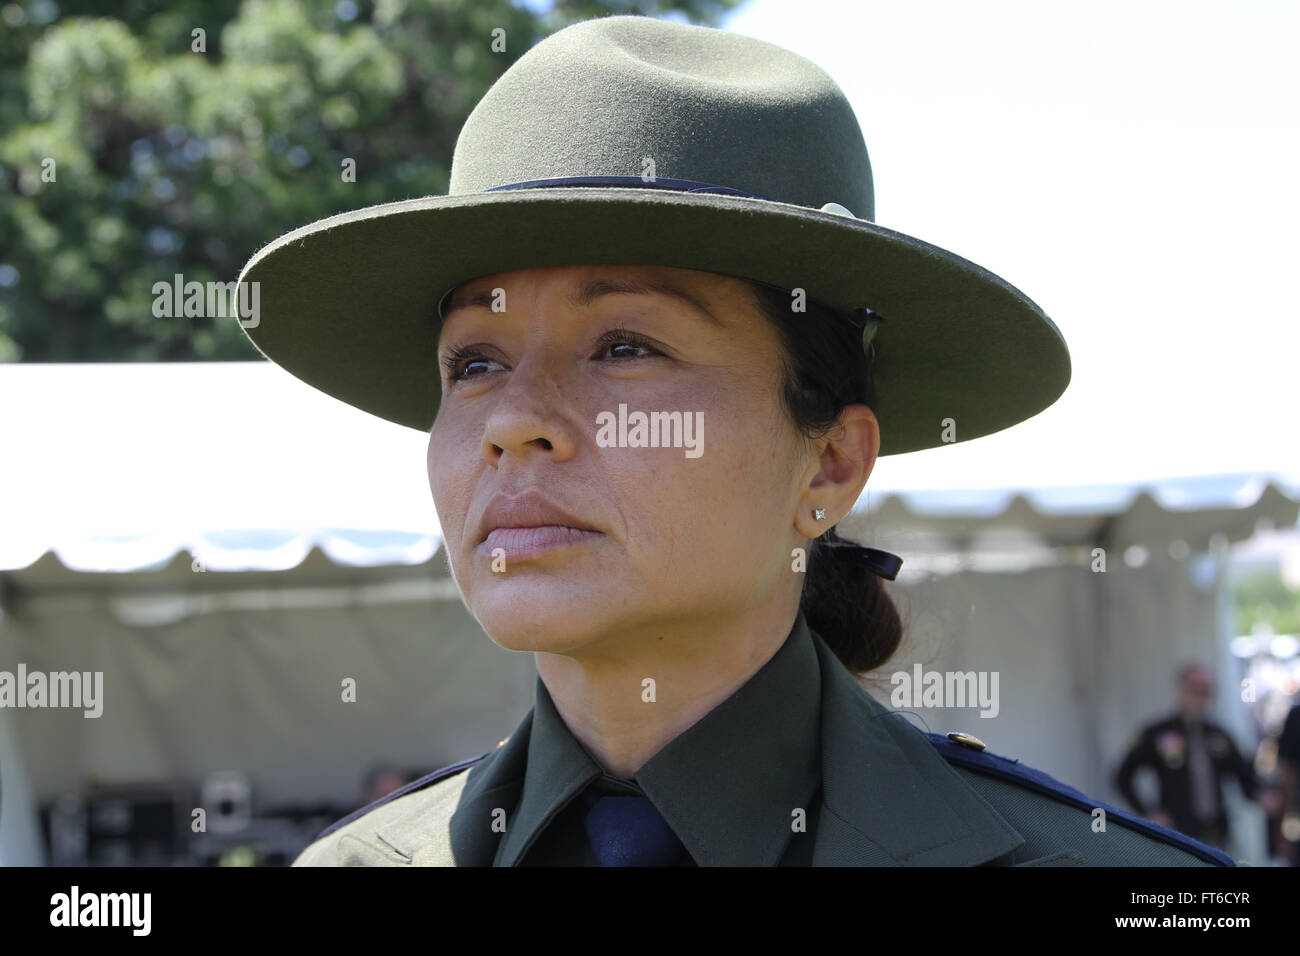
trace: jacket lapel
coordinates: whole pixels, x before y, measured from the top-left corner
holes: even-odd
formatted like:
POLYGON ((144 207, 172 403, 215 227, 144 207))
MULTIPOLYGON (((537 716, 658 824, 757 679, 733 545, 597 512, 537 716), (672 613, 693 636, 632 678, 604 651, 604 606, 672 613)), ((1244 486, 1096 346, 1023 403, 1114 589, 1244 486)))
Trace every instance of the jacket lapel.
POLYGON ((513 814, 522 794, 533 715, 531 708, 508 740, 480 764, 471 769, 458 806, 448 822, 450 846, 457 866, 492 866, 508 819, 513 814))
POLYGON ((376 831, 377 843, 385 852, 371 856, 382 856, 391 863, 419 866, 470 866, 489 867, 493 865, 501 834, 500 827, 516 805, 521 794, 532 719, 531 708, 510 738, 464 773, 440 786, 435 797, 417 805, 413 813, 376 831))
POLYGON ((1025 840, 939 756, 925 738, 902 717, 875 701, 839 662, 820 637, 812 633, 821 664, 823 784, 822 802, 812 866, 972 866, 989 862, 1022 846, 1025 840))

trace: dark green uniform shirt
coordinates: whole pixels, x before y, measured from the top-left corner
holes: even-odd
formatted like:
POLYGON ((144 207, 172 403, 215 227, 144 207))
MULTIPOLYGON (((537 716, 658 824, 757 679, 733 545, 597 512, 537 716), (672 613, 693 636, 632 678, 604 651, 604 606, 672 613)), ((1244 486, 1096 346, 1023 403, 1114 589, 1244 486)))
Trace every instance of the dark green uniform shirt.
POLYGON ((540 679, 533 708, 495 751, 432 773, 329 827, 294 861, 297 866, 392 866, 591 865, 580 796, 588 787, 645 794, 685 847, 678 865, 954 866, 1139 866, 1232 865, 1230 857, 1105 805, 1020 762, 985 751, 977 741, 924 733, 867 694, 800 614, 780 650, 741 689, 664 747, 628 781, 609 777, 565 727, 540 679))
POLYGON ((820 785, 820 668, 810 633, 801 614, 781 648, 747 683, 652 757, 632 778, 610 777, 566 727, 541 679, 537 679, 535 708, 522 795, 502 837, 494 866, 596 866, 584 828, 585 806, 578 797, 589 785, 604 793, 643 795, 650 800, 685 846, 677 865, 807 866, 811 863, 820 785))

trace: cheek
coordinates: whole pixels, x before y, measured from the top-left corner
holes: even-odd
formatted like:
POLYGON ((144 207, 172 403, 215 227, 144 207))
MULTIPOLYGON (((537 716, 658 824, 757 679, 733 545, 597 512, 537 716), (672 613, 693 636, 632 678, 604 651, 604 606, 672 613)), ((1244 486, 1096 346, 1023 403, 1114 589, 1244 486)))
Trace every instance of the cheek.
POLYGON ((781 536, 789 524, 782 519, 790 503, 790 481, 784 433, 778 433, 761 413, 764 399, 751 393, 747 402, 736 391, 693 404, 684 402, 676 407, 703 411, 702 455, 687 459, 684 449, 602 449, 606 475, 631 513, 627 516, 631 540, 644 544, 646 561, 711 579, 735 573, 736 567, 765 561, 764 555, 782 546, 781 536))
POLYGON ((431 494, 445 538, 454 539, 464 524, 471 489, 467 476, 478 459, 466 432, 440 416, 431 430, 426 456, 426 466, 431 494))

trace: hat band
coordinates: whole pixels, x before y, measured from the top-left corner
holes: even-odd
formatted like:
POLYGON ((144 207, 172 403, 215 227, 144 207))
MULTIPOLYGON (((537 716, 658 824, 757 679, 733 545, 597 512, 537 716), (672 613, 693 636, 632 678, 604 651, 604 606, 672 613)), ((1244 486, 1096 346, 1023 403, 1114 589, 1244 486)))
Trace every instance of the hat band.
MULTIPOLYGON (((582 176, 549 178, 517 182, 488 188, 484 192, 556 187, 620 187, 653 188, 695 193, 715 193, 778 202, 770 197, 728 186, 690 180, 660 177, 648 181, 639 176, 582 176)), ((865 323, 862 336, 862 348, 874 357, 872 340, 883 317, 867 308, 852 310, 861 313, 865 323)), ((435 309, 439 322, 445 318, 443 310, 447 299, 455 289, 454 285, 442 294, 435 309)), ((853 214, 842 206, 830 202, 822 210, 854 218, 853 214)), ((886 559, 885 564, 872 569, 883 576, 894 577, 889 572, 890 562, 886 559)), ((887 552, 875 552, 893 559, 887 552)))
MULTIPOLYGON (((695 193, 717 193, 776 202, 767 196, 732 187, 689 180, 659 177, 648 182, 640 176, 584 176, 579 177, 560 177, 517 182, 488 188, 484 192, 556 187, 621 187, 654 188, 695 193)), ((436 311, 440 322, 444 317, 443 308, 446 301, 453 291, 455 287, 445 291, 439 300, 436 311)))
POLYGON ((639 176, 587 176, 583 177, 563 177, 519 182, 489 188, 484 192, 534 188, 586 186, 596 187, 605 186, 648 188, 655 188, 697 193, 718 193, 775 202, 771 197, 731 187, 688 180, 658 177, 648 181, 639 176))

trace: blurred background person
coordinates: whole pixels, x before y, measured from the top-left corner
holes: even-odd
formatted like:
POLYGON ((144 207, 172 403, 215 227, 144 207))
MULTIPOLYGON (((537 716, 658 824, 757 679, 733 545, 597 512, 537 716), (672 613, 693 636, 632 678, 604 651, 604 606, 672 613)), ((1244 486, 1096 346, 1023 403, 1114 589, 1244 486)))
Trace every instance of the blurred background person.
POLYGON ((1225 730, 1205 717, 1214 692, 1212 676, 1204 665, 1194 661, 1180 669, 1177 682, 1178 712, 1145 727, 1137 734, 1116 774, 1116 786, 1137 812, 1163 826, 1172 828, 1213 846, 1225 848, 1228 835, 1228 821, 1223 799, 1222 778, 1235 778, 1246 798, 1255 800, 1260 789, 1254 771, 1225 730), (1159 789, 1158 805, 1149 807, 1134 788, 1135 775, 1144 767, 1155 771, 1159 789))
POLYGON ((380 764, 371 768, 364 777, 361 792, 361 801, 357 807, 365 807, 379 800, 413 780, 414 776, 392 765, 380 764))

